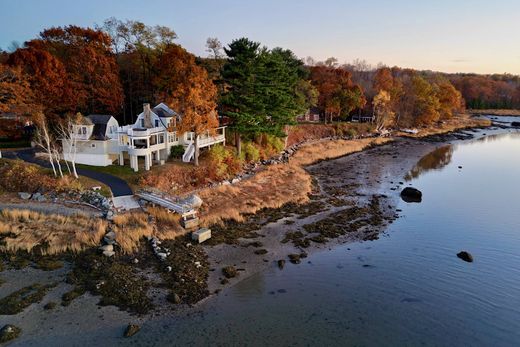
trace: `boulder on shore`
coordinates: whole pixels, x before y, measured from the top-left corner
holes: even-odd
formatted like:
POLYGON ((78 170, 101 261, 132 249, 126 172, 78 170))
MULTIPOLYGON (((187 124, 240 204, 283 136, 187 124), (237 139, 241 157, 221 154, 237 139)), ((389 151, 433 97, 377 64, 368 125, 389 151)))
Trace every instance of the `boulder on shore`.
POLYGON ((401 192, 401 197, 405 202, 410 203, 415 202, 417 203, 422 201, 422 192, 419 190, 415 188, 411 187, 405 187, 401 192))
POLYGON ((16 338, 20 335, 21 331, 21 329, 15 326, 10 324, 5 324, 0 330, 0 343, 3 343, 12 340, 16 338))
POLYGON ((129 324, 125 330, 124 335, 124 337, 130 337, 134 335, 140 330, 140 326, 138 325, 133 324, 129 324))
POLYGON ((31 194, 26 192, 19 192, 18 194, 21 199, 26 200, 30 199, 31 198, 31 194))
POLYGON ((471 254, 470 253, 465 251, 462 251, 457 254, 457 257, 467 262, 473 262, 473 258, 471 254))

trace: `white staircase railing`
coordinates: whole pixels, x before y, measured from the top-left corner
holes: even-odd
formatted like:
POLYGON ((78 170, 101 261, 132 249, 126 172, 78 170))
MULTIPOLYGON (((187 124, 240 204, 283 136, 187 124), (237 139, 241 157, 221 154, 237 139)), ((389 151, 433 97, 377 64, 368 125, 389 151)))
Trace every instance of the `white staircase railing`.
POLYGON ((190 162, 194 156, 195 152, 195 147, 193 142, 190 142, 185 151, 182 158, 183 162, 190 162))

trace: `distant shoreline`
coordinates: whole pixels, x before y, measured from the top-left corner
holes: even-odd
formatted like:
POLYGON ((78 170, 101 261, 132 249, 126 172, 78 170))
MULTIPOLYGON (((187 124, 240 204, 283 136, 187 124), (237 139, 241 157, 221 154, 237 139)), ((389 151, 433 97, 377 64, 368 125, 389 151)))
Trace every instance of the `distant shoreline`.
POLYGON ((518 109, 468 109, 467 112, 468 113, 472 115, 482 115, 499 116, 520 117, 520 110, 518 109))

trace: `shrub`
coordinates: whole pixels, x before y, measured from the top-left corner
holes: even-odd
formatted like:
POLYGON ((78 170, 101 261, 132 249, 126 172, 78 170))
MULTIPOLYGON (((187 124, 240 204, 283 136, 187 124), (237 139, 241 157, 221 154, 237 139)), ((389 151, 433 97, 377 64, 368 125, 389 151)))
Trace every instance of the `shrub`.
POLYGON ((171 164, 167 165, 156 170, 150 171, 141 176, 139 180, 139 186, 152 187, 171 194, 180 194, 186 191, 190 191, 203 185, 208 182, 209 176, 207 167, 202 165, 197 168, 191 165, 171 164))
POLYGON ((216 145, 211 148, 209 152, 209 174, 211 178, 216 179, 221 179, 228 178, 234 175, 240 171, 241 167, 241 163, 240 159, 236 156, 233 150, 228 149, 221 145, 216 145))
POLYGON ((40 189, 49 190, 58 187, 57 180, 50 176, 42 169, 36 165, 28 164, 19 160, 12 160, 0 159, 0 188, 6 191, 13 192, 21 191, 34 192, 40 189))
POLYGON ((174 145, 176 146, 172 146, 170 152, 170 158, 177 159, 183 158, 182 157, 183 155, 185 150, 183 146, 181 145, 174 145))
POLYGON ((259 160, 260 160, 260 151, 256 145, 252 142, 245 142, 242 147, 242 158, 248 162, 255 162, 259 160))
POLYGON ((285 142, 280 138, 275 136, 269 135, 265 135, 262 140, 262 147, 264 147, 264 152, 266 157, 269 157, 279 153, 284 150, 285 146, 285 142))

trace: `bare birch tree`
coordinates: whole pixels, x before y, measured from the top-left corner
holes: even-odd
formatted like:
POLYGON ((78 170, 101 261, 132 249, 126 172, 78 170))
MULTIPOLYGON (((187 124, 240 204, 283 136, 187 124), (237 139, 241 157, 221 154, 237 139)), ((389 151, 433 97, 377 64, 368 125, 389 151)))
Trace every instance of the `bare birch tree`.
POLYGON ((82 125, 89 125, 90 121, 86 118, 81 115, 81 113, 77 113, 74 117, 70 117, 63 123, 59 125, 58 129, 59 135, 63 141, 64 145, 63 147, 62 145, 63 155, 66 163, 70 162, 72 168, 72 172, 69 167, 69 172, 76 178, 78 178, 76 167, 76 161, 78 133, 77 128, 82 125))
POLYGON ((35 123, 37 127, 35 135, 33 140, 37 146, 41 148, 46 152, 55 177, 57 177, 57 173, 56 168, 54 163, 53 146, 53 140, 51 135, 48 129, 47 122, 45 116, 42 112, 38 112, 34 117, 35 123))

